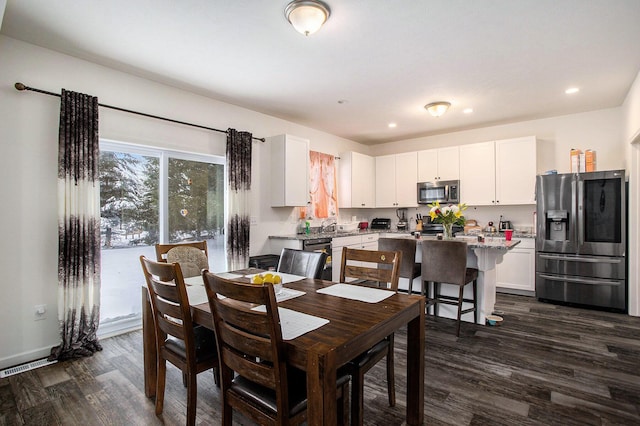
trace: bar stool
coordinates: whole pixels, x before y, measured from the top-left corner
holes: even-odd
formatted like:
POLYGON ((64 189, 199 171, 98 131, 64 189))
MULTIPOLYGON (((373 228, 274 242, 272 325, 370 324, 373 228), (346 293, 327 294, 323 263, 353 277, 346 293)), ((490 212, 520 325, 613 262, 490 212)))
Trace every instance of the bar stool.
POLYGON ((477 291, 477 285, 478 269, 466 267, 467 257, 467 245, 465 241, 443 240, 422 240, 422 275, 423 285, 426 285, 426 307, 434 305, 434 315, 438 317, 438 304, 458 305, 456 337, 460 336, 461 315, 471 312, 474 312, 474 323, 478 322, 477 291), (440 286, 444 283, 459 286, 459 297, 440 295, 440 286), (472 283, 473 299, 464 299, 464 288, 468 283, 472 283), (430 297, 430 282, 434 282, 434 290, 433 297, 430 297), (474 304, 471 308, 462 309, 463 302, 474 304))
POLYGON ((408 294, 411 295, 413 290, 413 280, 421 275, 421 264, 415 262, 417 243, 415 239, 403 238, 380 238, 378 242, 378 250, 385 251, 402 251, 402 260, 400 266, 400 272, 399 276, 409 280, 408 289, 408 294))

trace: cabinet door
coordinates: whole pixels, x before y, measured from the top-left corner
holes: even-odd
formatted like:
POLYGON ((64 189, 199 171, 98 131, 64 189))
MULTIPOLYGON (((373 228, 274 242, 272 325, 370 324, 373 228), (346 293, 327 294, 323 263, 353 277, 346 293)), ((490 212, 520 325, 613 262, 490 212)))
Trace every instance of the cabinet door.
POLYGON ((459 146, 443 148, 438 149, 438 158, 437 162, 438 166, 438 180, 457 180, 460 178, 459 157, 459 146))
POLYGON ((438 149, 431 149, 427 150, 418 151, 417 155, 418 167, 418 182, 433 182, 439 179, 438 174, 438 149))
POLYGON ((352 207, 366 207, 371 208, 375 207, 375 159, 372 157, 354 152, 352 158, 352 207))
POLYGON ((272 189, 271 196, 271 203, 272 207, 293 206, 306 206, 309 201, 309 140, 289 135, 280 135, 269 139, 268 143, 271 147, 271 158, 270 165, 277 165, 269 168, 272 189))
POLYGON ((410 153, 397 154, 395 161, 396 183, 396 206, 401 207, 417 207, 417 152, 408 152, 410 153))
POLYGON ((516 247, 504 255, 502 262, 496 265, 496 287, 535 292, 535 254, 534 249, 520 249, 516 247))
POLYGON ((460 188, 461 202, 470 205, 495 205, 495 169, 494 142, 485 142, 476 144, 464 145, 459 147, 460 169, 460 188))
POLYGON ((376 207, 397 207, 396 200, 396 178, 395 155, 375 157, 375 201, 376 207))
POLYGON ((536 158, 536 140, 534 136, 496 141, 495 146, 496 168, 496 202, 501 205, 528 204, 535 204, 536 158))

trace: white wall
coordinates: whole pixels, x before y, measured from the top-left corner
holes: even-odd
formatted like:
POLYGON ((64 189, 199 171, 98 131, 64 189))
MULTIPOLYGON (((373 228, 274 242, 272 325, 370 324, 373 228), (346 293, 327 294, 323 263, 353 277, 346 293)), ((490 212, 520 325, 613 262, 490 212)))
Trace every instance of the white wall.
POLYGON ((539 157, 538 173, 550 169, 555 169, 560 173, 570 172, 569 150, 573 148, 595 150, 597 155, 597 170, 621 169, 626 167, 625 150, 625 139, 623 135, 623 112, 621 107, 568 115, 496 126, 400 141, 377 145, 372 148, 372 155, 380 155, 449 146, 462 145, 532 135, 536 136, 541 149, 539 157))
MULTIPOLYGON (((368 151, 368 147, 322 132, 231 105, 34 46, 0 35, 0 141, 2 148, 0 163, 3 179, 0 185, 0 198, 3 203, 0 267, 6 273, 0 283, 0 368, 48 355, 49 349, 59 343, 57 316, 57 200, 56 192, 59 98, 30 92, 19 92, 12 87, 15 82, 21 82, 29 86, 59 93, 61 88, 95 95, 103 103, 221 129, 233 128, 250 131, 259 138, 286 133, 310 139, 311 149, 336 155, 342 150, 368 151), (47 304, 49 308, 48 319, 41 321, 33 321, 35 304, 47 304)), ((100 108, 100 134, 102 138, 213 155, 225 155, 225 135, 100 108)), ((251 231, 251 253, 261 253, 268 235, 282 233, 283 222, 291 213, 291 209, 274 209, 269 207, 267 180, 259 177, 268 176, 269 150, 265 143, 254 142, 253 192, 255 213, 259 223, 251 231)))
POLYGON ((627 96, 623 105, 625 116, 625 136, 627 156, 630 160, 629 175, 629 249, 627 257, 629 260, 629 315, 640 316, 640 267, 637 262, 640 257, 640 139, 640 72, 639 72, 627 96))

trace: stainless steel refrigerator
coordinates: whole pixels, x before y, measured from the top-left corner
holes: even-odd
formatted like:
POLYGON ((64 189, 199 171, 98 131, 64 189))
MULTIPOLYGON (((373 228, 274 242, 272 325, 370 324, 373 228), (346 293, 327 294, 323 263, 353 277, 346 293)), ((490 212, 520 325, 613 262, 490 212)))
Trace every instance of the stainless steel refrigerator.
POLYGON ((542 175, 537 177, 536 188, 537 203, 536 268, 536 296, 539 300, 564 302, 623 311, 627 311, 626 248, 626 191, 624 170, 607 171, 575 174, 542 175))

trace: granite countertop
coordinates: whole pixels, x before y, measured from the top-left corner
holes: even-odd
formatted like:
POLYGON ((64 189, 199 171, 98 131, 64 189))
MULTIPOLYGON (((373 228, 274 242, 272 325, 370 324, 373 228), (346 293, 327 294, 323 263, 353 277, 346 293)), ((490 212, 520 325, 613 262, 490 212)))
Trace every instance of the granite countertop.
POLYGON ((390 229, 386 230, 382 229, 378 230, 372 230, 368 229, 363 231, 359 230, 350 231, 330 232, 321 233, 301 234, 272 235, 267 238, 273 239, 304 240, 323 238, 336 238, 360 235, 365 235, 385 233, 402 234, 409 236, 412 235, 407 231, 401 231, 390 229))
MULTIPOLYGON (((338 238, 358 235, 379 234, 395 234, 399 237, 410 238, 414 239, 418 242, 424 239, 435 239, 437 236, 429 236, 423 235, 419 238, 415 238, 409 231, 387 230, 367 230, 363 231, 357 230, 345 232, 320 233, 304 234, 274 235, 268 237, 271 239, 306 240, 322 238, 338 238)), ((484 233, 485 238, 485 242, 478 242, 477 238, 477 234, 460 234, 455 238, 466 241, 469 248, 488 248, 502 250, 509 250, 521 243, 518 238, 535 238, 535 235, 526 233, 520 234, 514 234, 514 239, 511 241, 505 241, 503 233, 484 233)))

